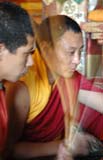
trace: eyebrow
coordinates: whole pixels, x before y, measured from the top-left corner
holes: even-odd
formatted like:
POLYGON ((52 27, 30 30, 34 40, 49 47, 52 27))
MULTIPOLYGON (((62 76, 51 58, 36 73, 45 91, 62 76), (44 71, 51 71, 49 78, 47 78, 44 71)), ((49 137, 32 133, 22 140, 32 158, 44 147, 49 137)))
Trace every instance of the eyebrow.
MULTIPOLYGON (((71 47, 68 49, 76 49, 76 47, 71 47)), ((84 46, 83 44, 80 48, 80 49, 84 48, 84 46)))

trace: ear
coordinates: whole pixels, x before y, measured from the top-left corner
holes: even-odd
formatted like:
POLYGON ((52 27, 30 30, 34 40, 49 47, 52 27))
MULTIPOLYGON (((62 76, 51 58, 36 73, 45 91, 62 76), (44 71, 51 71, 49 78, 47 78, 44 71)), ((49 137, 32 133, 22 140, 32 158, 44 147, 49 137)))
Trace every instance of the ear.
POLYGON ((42 41, 44 42, 39 43, 39 46, 42 53, 42 55, 46 56, 48 52, 49 47, 47 42, 46 41, 42 41))

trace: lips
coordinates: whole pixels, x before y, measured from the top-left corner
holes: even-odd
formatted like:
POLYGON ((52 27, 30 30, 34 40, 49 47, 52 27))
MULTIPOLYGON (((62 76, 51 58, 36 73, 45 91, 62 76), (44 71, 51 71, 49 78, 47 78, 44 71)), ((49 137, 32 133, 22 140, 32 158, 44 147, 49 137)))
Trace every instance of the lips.
POLYGON ((75 71, 77 67, 77 64, 76 66, 72 66, 71 69, 73 71, 75 71))
POLYGON ((73 68, 70 70, 74 72, 76 69, 77 68, 73 68))

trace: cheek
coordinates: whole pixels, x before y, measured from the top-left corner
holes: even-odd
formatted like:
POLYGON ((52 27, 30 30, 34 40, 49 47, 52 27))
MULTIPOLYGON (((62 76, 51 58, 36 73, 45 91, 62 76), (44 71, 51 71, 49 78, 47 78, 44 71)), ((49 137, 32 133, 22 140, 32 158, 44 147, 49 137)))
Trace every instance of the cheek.
POLYGON ((27 63, 27 59, 24 59, 21 64, 22 67, 25 67, 27 63))
POLYGON ((19 63, 21 67, 25 67, 27 62, 27 57, 22 57, 20 60, 19 58, 20 62, 21 63, 19 63))
POLYGON ((71 63, 72 62, 72 58, 69 56, 62 56, 61 59, 60 59, 62 64, 67 65, 71 63))
POLYGON ((58 55, 57 58, 57 62, 59 63, 63 63, 67 61, 67 57, 62 53, 58 55))
POLYGON ((15 71, 19 72, 23 72, 22 71, 25 67, 25 63, 22 59, 22 62, 19 58, 19 60, 15 65, 15 71))

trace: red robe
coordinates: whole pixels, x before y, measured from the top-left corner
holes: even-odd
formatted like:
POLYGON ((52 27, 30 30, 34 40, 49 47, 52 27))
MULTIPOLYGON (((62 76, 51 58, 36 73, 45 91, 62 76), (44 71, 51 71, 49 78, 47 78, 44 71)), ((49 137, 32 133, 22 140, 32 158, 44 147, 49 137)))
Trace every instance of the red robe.
POLYGON ((7 134, 7 123, 8 121, 7 110, 5 98, 5 94, 3 88, 0 88, 0 152, 3 150, 6 138, 7 134))
MULTIPOLYGON (((98 138, 103 141, 103 114, 100 113, 93 109, 89 108, 89 107, 82 104, 80 106, 80 110, 79 121, 82 127, 88 132, 92 134, 98 138)), ((82 80, 82 85, 81 83, 82 89, 95 91, 96 92, 101 92, 99 93, 103 94, 103 87, 102 89, 103 83, 103 79, 95 79, 97 80, 93 79, 88 81, 89 80, 83 79, 82 80), (94 84, 96 80, 97 86, 93 85, 93 82, 94 84), (101 86, 100 88, 98 84, 101 84, 101 86)), ((97 100, 98 102, 98 99, 97 100)))
MULTIPOLYGON (((61 98, 58 87, 56 85, 52 92, 48 102, 43 111, 29 123, 25 125, 24 131, 23 135, 21 139, 24 140, 34 142, 45 142, 54 140, 59 137, 59 138, 63 138, 64 134, 64 113, 62 105, 61 98)), ((66 103, 69 110, 69 100, 66 86, 65 82, 63 78, 61 78, 60 81, 59 85, 61 90, 63 94, 63 98, 65 98, 65 105, 66 103)), ((76 97, 78 92, 79 88, 80 79, 81 75, 76 72, 74 77, 71 79, 73 87, 75 88, 74 94, 76 95, 75 97, 76 97)))

